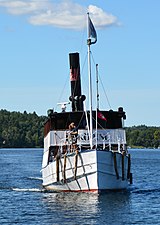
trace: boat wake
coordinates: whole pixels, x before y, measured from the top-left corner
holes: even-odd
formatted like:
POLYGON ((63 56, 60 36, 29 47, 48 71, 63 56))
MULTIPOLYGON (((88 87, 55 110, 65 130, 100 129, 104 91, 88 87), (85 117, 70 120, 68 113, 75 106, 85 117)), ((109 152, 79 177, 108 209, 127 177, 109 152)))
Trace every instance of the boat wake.
POLYGON ((47 190, 43 188, 11 188, 12 191, 21 192, 34 192, 49 193, 58 193, 55 191, 51 190, 47 190))
POLYGON ((0 190, 10 191, 25 192, 44 192, 44 190, 40 188, 23 188, 9 187, 0 187, 0 190))
POLYGON ((29 180, 42 180, 42 177, 28 177, 29 180))
POLYGON ((43 192, 43 190, 38 188, 11 188, 12 191, 21 192, 43 192))
POLYGON ((132 191, 132 193, 139 194, 151 194, 156 192, 156 193, 160 192, 160 188, 156 188, 152 189, 141 189, 132 191))

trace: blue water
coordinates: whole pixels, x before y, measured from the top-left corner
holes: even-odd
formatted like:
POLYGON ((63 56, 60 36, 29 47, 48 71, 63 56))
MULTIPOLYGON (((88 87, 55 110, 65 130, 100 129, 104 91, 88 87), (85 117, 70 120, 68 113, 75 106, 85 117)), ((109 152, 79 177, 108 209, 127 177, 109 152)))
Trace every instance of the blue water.
POLYGON ((105 224, 114 225, 141 224, 160 224, 160 150, 130 150, 132 157, 132 164, 133 180, 134 184, 126 191, 114 192, 109 192, 99 195, 91 193, 54 193, 44 192, 41 185, 42 183, 40 169, 41 171, 42 149, 0 149, 0 224, 4 224, 43 225, 59 225, 63 224, 70 225, 90 225, 94 224, 98 225, 105 224))

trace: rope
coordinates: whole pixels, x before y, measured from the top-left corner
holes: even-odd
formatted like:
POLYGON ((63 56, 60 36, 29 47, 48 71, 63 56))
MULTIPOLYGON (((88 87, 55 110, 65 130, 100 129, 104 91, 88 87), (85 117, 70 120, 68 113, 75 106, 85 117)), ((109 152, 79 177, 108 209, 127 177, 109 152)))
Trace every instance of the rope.
MULTIPOLYGON (((106 98, 109 106, 111 110, 111 106, 106 92, 103 84, 101 78, 99 74, 98 74, 100 82, 101 82, 102 88, 104 92, 106 98)), ((92 52, 91 53, 91 54, 94 65, 96 65, 92 52)))

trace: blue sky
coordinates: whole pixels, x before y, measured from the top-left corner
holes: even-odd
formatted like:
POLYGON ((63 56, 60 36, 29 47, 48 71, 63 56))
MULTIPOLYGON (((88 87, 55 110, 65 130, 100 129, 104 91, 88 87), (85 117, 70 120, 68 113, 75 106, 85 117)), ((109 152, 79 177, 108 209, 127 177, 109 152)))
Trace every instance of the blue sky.
MULTIPOLYGON (((35 111, 38 115, 46 115, 47 109, 54 107, 58 112, 60 108, 56 103, 67 101, 70 94, 69 71, 68 53, 73 52, 79 52, 81 64, 81 76, 83 88, 83 94, 88 95, 87 54, 87 47, 86 43, 87 37, 86 25, 87 11, 90 11, 90 16, 97 32, 98 40, 96 44, 91 46, 93 62, 92 63, 93 91, 95 94, 95 63, 99 63, 99 75, 108 98, 110 106, 102 91, 101 81, 99 85, 100 93, 100 108, 117 110, 117 108, 122 105, 127 114, 126 126, 140 125, 143 124, 150 126, 160 126, 160 65, 159 61, 160 55, 160 0, 136 0, 132 1, 124 0, 112 0, 86 1, 78 0, 74 1, 34 0, 0 0, 0 99, 0 108, 9 110, 10 111, 31 112, 35 111)), ((88 100, 86 104, 88 108, 88 100)))

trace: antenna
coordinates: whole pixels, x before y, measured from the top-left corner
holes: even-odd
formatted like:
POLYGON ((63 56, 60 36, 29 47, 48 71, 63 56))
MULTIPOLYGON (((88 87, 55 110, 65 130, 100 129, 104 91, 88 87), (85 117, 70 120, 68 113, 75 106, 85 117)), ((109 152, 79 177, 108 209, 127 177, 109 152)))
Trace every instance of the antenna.
POLYGON ((71 103, 69 102, 64 102, 60 103, 57 103, 57 105, 60 105, 62 110, 62 112, 66 112, 66 110, 67 106, 65 106, 71 103))

